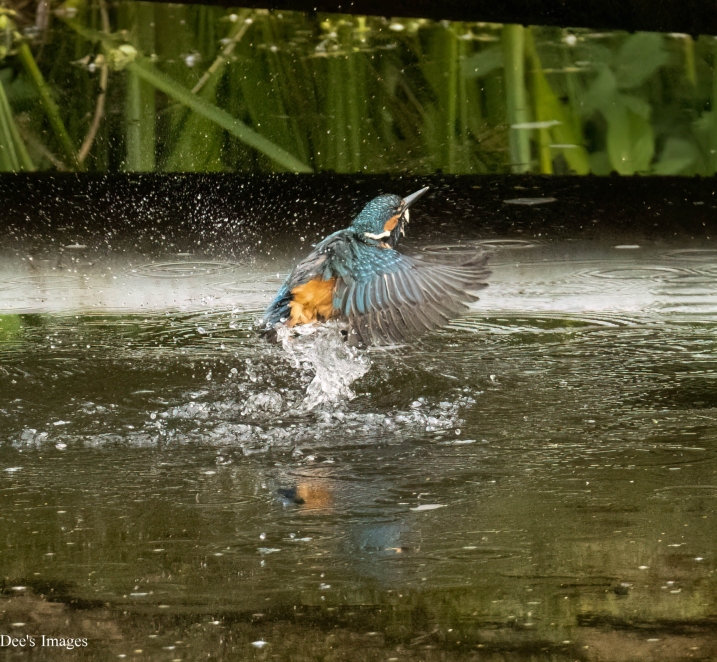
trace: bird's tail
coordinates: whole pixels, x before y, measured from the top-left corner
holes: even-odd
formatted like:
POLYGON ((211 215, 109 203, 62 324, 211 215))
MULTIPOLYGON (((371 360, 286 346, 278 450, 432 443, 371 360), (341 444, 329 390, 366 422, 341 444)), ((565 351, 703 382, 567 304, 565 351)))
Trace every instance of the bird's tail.
POLYGON ((265 311, 263 316, 256 324, 256 328, 261 336, 272 342, 277 342, 277 338, 276 325, 284 322, 290 317, 291 309, 290 311, 291 293, 284 285, 279 291, 274 299, 269 305, 265 311))

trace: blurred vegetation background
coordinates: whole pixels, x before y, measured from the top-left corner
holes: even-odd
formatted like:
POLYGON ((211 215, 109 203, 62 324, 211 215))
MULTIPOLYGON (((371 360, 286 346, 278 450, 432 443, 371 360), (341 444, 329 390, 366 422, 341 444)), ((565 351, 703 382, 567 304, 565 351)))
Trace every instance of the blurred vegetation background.
POLYGON ((0 171, 128 171, 409 173, 592 173, 713 175, 717 167, 717 75, 715 38, 674 34, 602 32, 541 27, 319 14, 138 2, 17 0, 0 2, 0 171))

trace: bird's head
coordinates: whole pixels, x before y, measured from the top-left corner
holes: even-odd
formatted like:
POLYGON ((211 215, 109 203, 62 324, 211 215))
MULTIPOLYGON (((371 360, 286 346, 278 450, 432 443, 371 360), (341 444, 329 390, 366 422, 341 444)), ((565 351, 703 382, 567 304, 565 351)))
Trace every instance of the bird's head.
POLYGON ((383 194, 370 201, 353 221, 350 227, 362 241, 386 248, 395 248, 399 241, 401 235, 405 233, 404 225, 409 222, 409 207, 428 190, 428 186, 404 198, 391 194, 383 194))

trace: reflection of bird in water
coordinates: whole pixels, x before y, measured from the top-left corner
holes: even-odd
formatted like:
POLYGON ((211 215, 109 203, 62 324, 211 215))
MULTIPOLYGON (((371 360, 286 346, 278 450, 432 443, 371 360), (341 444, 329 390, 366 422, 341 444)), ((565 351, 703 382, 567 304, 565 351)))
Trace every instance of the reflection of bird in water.
POLYGON ((301 514, 308 515, 321 511, 323 516, 349 512, 363 514, 348 518, 346 525, 336 540, 338 546, 334 547, 333 536, 327 536, 324 542, 317 542, 322 552, 333 555, 340 554, 351 559, 352 566, 363 576, 379 580, 387 585, 392 583, 400 577, 401 569, 392 564, 379 563, 381 559, 409 554, 417 548, 405 544, 413 538, 408 512, 387 514, 379 510, 373 511, 375 490, 357 489, 349 484, 324 477, 315 476, 289 486, 276 489, 285 507, 296 507, 301 514))
POLYGON ((333 495, 330 487, 319 482, 314 482, 310 483, 300 483, 294 486, 287 488, 280 488, 276 491, 282 498, 286 505, 291 504, 302 505, 310 509, 324 509, 333 507, 333 495))
POLYGON ((333 233, 316 245, 314 251, 293 269, 264 313, 262 323, 267 334, 271 335, 280 323, 290 327, 333 319, 338 319, 348 323, 346 333, 349 344, 357 346, 399 343, 444 325, 466 308, 466 303, 477 300, 470 292, 486 287, 489 274, 485 267, 486 255, 481 251, 460 263, 446 264, 404 255, 395 250, 409 217, 409 207, 429 189, 424 188, 404 198, 389 194, 379 196, 367 204, 347 229, 333 233))

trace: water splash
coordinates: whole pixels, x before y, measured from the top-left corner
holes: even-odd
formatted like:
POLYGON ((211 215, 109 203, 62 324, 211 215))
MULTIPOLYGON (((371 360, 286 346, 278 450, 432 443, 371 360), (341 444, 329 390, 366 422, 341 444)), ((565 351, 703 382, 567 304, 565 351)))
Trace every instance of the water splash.
POLYGON ((325 403, 333 403, 354 398, 355 394, 349 385, 367 373, 371 366, 371 362, 365 353, 347 345, 341 333, 340 324, 330 322, 322 325, 306 325, 290 329, 285 327, 277 329, 277 337, 288 356, 296 368, 309 372, 314 375, 307 388, 303 406, 307 411, 325 403))
POLYGON ((245 456, 263 454, 271 451, 292 452, 297 461, 305 454, 307 463, 313 462, 310 456, 320 449, 337 447, 336 431, 340 430, 340 445, 384 442, 427 435, 436 441, 448 437, 451 444, 454 434, 457 441, 465 421, 462 417, 464 411, 471 409, 476 402, 475 398, 459 389, 453 392, 450 400, 437 401, 420 396, 406 408, 395 408, 389 411, 353 411, 345 405, 345 400, 308 411, 301 397, 294 397, 294 392, 265 391, 254 393, 241 402, 237 399, 187 403, 159 413, 157 420, 163 423, 158 429, 155 421, 148 421, 144 428, 126 436, 131 445, 146 445, 154 438, 154 443, 177 442, 181 443, 196 442, 215 447, 228 455, 237 449, 245 456))

